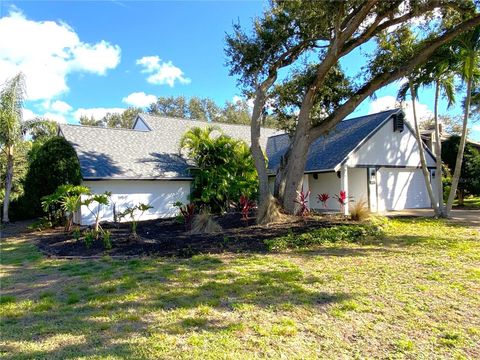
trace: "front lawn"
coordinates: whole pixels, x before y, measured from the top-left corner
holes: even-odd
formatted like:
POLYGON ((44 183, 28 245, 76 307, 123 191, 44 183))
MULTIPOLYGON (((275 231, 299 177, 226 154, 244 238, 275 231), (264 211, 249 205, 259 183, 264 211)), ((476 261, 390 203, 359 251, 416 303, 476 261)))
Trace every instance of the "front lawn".
POLYGON ((457 201, 456 199, 454 204, 456 208, 475 209, 480 209, 480 197, 475 197, 471 196, 464 199, 464 203, 463 206, 459 206, 457 201))
POLYGON ((116 260, 106 257, 100 260, 54 260, 40 254, 29 238, 8 240, 1 243, 0 357, 11 359, 86 359, 151 359, 196 358, 200 359, 299 358, 480 358, 480 237, 477 229, 450 225, 441 220, 395 219, 388 222, 385 238, 357 243, 327 243, 309 250, 288 251, 283 253, 198 255, 189 259, 147 258, 116 260))

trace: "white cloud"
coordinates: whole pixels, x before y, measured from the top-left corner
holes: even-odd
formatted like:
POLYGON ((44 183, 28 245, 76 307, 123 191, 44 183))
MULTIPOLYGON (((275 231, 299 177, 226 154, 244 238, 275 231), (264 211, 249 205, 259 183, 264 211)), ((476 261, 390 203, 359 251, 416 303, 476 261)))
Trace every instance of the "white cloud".
POLYGON ((180 84, 188 84, 192 81, 190 79, 185 77, 183 71, 179 68, 174 65, 171 61, 165 62, 161 60, 158 56, 146 56, 137 60, 136 64, 142 67, 142 72, 147 74, 151 74, 146 78, 148 82, 153 84, 160 85, 168 84, 172 88, 177 80, 180 84))
POLYGON ((35 119, 38 115, 33 112, 32 110, 25 108, 22 109, 23 116, 23 120, 25 120, 26 121, 35 119))
POLYGON ((121 113, 126 109, 122 108, 79 108, 73 113, 73 117, 77 120, 79 121, 81 116, 93 117, 97 120, 101 119, 102 118, 108 113, 121 113))
POLYGON ((58 123, 65 123, 67 122, 65 116, 61 114, 57 113, 49 112, 47 112, 40 116, 40 117, 44 119, 51 120, 58 123))
POLYGON ((130 105, 143 108, 148 106, 152 103, 156 102, 157 98, 155 95, 147 95, 146 93, 142 92, 134 92, 123 98, 122 101, 123 102, 129 105, 130 105))
MULTIPOLYGON (((386 110, 393 109, 401 107, 405 113, 407 121, 413 126, 414 122, 412 102, 413 101, 409 100, 399 103, 395 97, 391 96, 385 96, 377 99, 371 102, 370 105, 369 112, 370 114, 386 110)), ((416 106, 417 120, 418 118, 419 123, 429 120, 433 117, 433 113, 428 106, 417 101, 415 104, 416 106)))
POLYGON ((115 68, 120 61, 120 48, 103 40, 94 44, 82 42, 76 32, 67 24, 54 21, 35 21, 27 19, 25 15, 16 8, 12 8, 7 16, 0 19, 0 83, 22 71, 26 77, 27 96, 29 100, 39 100, 50 99, 68 91, 67 76, 73 72, 87 72, 105 76, 107 70, 115 68))
POLYGON ((72 108, 69 104, 65 102, 60 100, 57 100, 51 103, 49 102, 47 103, 48 105, 47 109, 53 110, 55 112, 63 114, 70 112, 72 109, 72 108))

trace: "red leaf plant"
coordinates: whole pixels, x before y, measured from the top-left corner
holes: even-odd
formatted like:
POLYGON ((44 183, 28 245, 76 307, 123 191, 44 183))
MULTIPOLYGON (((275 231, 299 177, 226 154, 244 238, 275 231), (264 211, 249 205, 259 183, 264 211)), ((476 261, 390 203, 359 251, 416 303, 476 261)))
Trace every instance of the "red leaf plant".
POLYGON ((297 215, 304 217, 308 216, 310 213, 309 204, 308 206, 310 191, 309 189, 305 194, 303 190, 299 192, 297 190, 298 198, 294 201, 300 205, 300 209, 298 210, 297 215))
POLYGON ((335 194, 334 197, 338 202, 339 203, 341 212, 345 211, 344 210, 344 208, 347 203, 347 202, 351 201, 351 197, 346 195, 348 194, 345 192, 347 191, 341 190, 339 194, 335 194))
POLYGON ((254 201, 249 200, 249 198, 243 195, 240 198, 239 203, 242 216, 242 220, 248 222, 248 216, 250 212, 251 209, 256 205, 254 201))
POLYGON ((318 200, 322 203, 323 207, 323 208, 327 208, 327 202, 330 198, 329 194, 327 193, 323 193, 321 194, 317 194, 318 200))
POLYGON ((191 230, 191 227, 192 223, 195 213, 195 205, 192 203, 185 205, 180 202, 175 202, 174 206, 178 207, 179 210, 183 218, 184 222, 185 230, 187 231, 191 230))

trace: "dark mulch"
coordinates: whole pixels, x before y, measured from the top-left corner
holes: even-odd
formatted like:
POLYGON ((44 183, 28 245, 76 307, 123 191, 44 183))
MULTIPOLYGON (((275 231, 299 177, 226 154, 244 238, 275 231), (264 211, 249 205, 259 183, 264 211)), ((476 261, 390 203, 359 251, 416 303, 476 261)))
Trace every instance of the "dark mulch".
POLYGON ((256 226, 254 218, 250 218, 247 225, 238 213, 234 213, 215 218, 222 227, 223 231, 217 234, 201 235, 192 235, 185 231, 184 225, 173 219, 159 219, 140 222, 137 231, 140 239, 132 240, 128 224, 124 223, 117 225, 110 223, 103 224, 102 228, 111 230, 112 249, 105 250, 101 240, 95 241, 93 245, 87 249, 84 242, 75 240, 72 235, 66 234, 59 228, 47 233, 41 233, 37 244, 41 251, 49 255, 58 256, 91 256, 100 255, 123 256, 152 255, 187 257, 197 254, 232 252, 265 252, 266 250, 263 240, 285 235, 290 232, 301 233, 315 228, 332 226, 339 222, 328 221, 324 218, 294 219, 288 222, 264 226, 256 226))

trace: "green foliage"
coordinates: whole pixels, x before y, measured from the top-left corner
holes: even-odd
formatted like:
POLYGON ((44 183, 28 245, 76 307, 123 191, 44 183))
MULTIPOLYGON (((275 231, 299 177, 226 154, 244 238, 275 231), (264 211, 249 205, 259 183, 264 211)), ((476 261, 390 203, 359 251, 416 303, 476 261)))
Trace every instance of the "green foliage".
POLYGON ((285 236, 273 239, 263 240, 269 251, 280 251, 288 249, 296 249, 307 248, 329 242, 331 243, 340 242, 357 242, 363 239, 370 238, 378 238, 383 235, 383 227, 376 223, 369 223, 371 224, 353 225, 341 225, 330 227, 316 229, 312 231, 300 234, 295 234, 292 232, 285 236))
POLYGON ((142 108, 130 107, 121 113, 108 113, 102 118, 98 120, 92 116, 90 117, 83 115, 80 118, 80 124, 87 126, 97 126, 115 128, 125 128, 132 129, 134 121, 137 115, 142 112, 142 108))
POLYGON ((22 214, 26 217, 38 216, 42 213, 41 204, 41 197, 54 193, 59 186, 65 184, 79 185, 81 180, 80 168, 77 156, 71 145, 63 137, 55 137, 46 141, 38 151, 31 163, 25 181, 25 193, 23 201, 29 206, 28 213, 22 214))
POLYGON ((148 210, 153 208, 153 206, 147 204, 141 203, 138 204, 134 206, 128 207, 124 210, 125 211, 119 213, 118 216, 119 219, 126 218, 130 220, 131 231, 134 238, 138 237, 137 236, 137 230, 138 222, 142 215, 148 210))
POLYGON ((72 233, 73 238, 77 241, 79 240, 81 236, 81 232, 79 228, 78 227, 74 229, 72 233))
POLYGON ((103 245, 106 250, 108 250, 112 248, 111 237, 111 232, 108 230, 106 230, 102 232, 102 237, 103 245))
POLYGON ((90 189, 84 186, 67 184, 68 185, 60 185, 53 194, 42 197, 42 208, 48 214, 53 223, 58 221, 58 215, 67 214, 67 222, 65 227, 65 231, 70 231, 73 224, 74 215, 80 208, 83 204, 82 200, 82 196, 90 194, 90 189))
POLYGON ((47 218, 43 217, 39 219, 38 219, 28 226, 28 229, 36 231, 41 231, 45 229, 51 228, 53 227, 53 223, 47 218))
MULTIPOLYGON (((480 152, 471 144, 467 142, 465 147, 462 164, 460 179, 458 186, 458 191, 473 195, 480 195, 480 152)), ((455 168, 457 154, 460 141, 460 136, 452 136, 442 144, 442 159, 451 171, 455 168)), ((448 182, 447 187, 450 185, 448 182)))
POLYGON ((206 206, 214 212, 219 212, 226 209, 230 201, 237 201, 242 194, 250 198, 255 198, 258 182, 256 172, 250 152, 247 146, 244 142, 233 139, 225 135, 217 128, 212 126, 203 129, 196 127, 189 130, 184 134, 180 142, 180 147, 195 164, 196 168, 191 170, 194 177, 193 188, 191 194, 191 201, 199 207, 206 206))
POLYGON ((83 234, 84 238, 84 241, 87 248, 90 248, 96 238, 96 235, 94 231, 92 230, 85 230, 83 234))
POLYGON ((101 211, 103 207, 109 205, 110 201, 111 193, 112 192, 106 191, 101 194, 91 194, 85 199, 84 199, 83 203, 94 217, 95 219, 95 225, 94 229, 96 233, 103 231, 99 224, 101 216, 101 211), (94 207, 90 207, 94 204, 97 205, 94 207))

